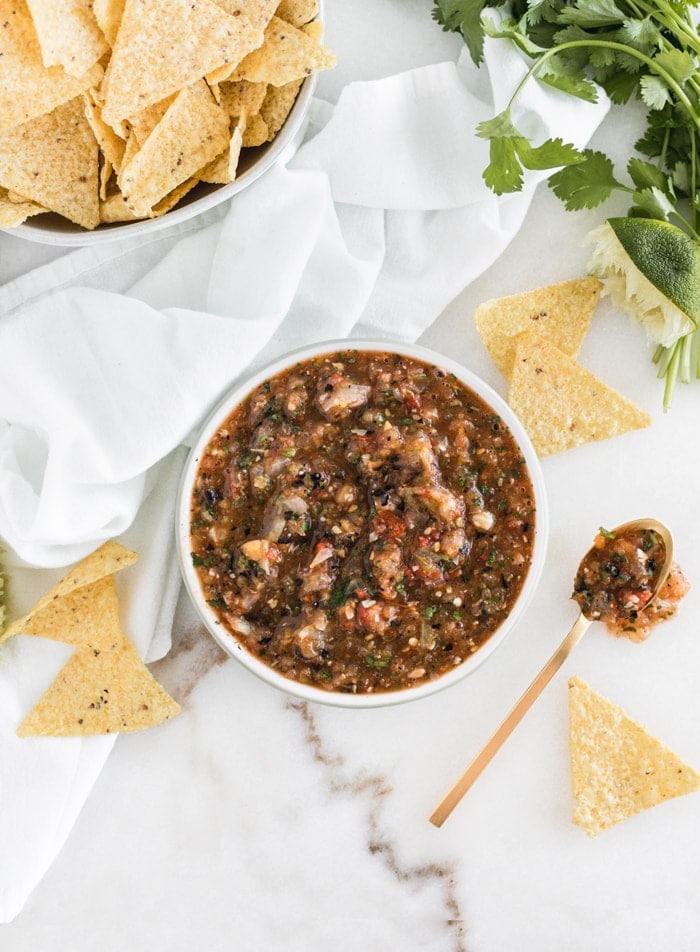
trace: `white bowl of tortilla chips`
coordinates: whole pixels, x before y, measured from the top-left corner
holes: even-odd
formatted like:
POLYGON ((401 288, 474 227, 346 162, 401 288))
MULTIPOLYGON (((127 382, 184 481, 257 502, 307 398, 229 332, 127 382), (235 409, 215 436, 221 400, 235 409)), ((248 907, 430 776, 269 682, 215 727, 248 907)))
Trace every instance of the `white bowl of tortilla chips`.
POLYGON ((130 236, 180 222, 227 200, 296 148, 301 139, 318 71, 334 66, 335 55, 322 45, 319 0, 65 0, 50 4, 43 0, 0 0, 0 228, 43 244, 80 245, 130 236))

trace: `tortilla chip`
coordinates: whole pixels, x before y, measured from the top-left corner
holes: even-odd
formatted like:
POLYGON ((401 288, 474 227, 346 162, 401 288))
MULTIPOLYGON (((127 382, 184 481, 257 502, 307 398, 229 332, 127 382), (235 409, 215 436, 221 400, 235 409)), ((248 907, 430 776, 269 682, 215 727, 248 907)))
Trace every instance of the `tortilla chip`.
POLYGON ((281 0, 275 14, 280 18, 299 28, 317 17, 319 12, 319 7, 318 0, 281 0))
POLYGON ((70 593, 55 597, 47 604, 40 608, 35 607, 30 614, 11 626, 13 634, 30 634, 93 650, 113 640, 113 632, 104 622, 111 617, 114 598, 114 576, 110 574, 79 587, 70 593))
POLYGON ((258 30, 264 30, 275 12, 279 0, 215 0, 218 6, 231 16, 243 17, 258 30))
POLYGON ((93 11, 93 0, 27 0, 31 15, 38 38, 45 67, 62 66, 66 72, 74 76, 80 76, 88 70, 109 50, 109 46, 98 24, 93 11))
POLYGON ((243 131, 243 146, 247 148, 253 148, 261 145, 268 141, 269 137, 269 131, 267 126, 261 115, 259 113, 246 117, 245 127, 243 131))
POLYGON ((263 44, 243 59, 232 78, 265 83, 276 86, 282 86, 298 79, 304 79, 312 73, 331 68, 335 65, 336 55, 303 32, 275 15, 266 28, 263 44))
POLYGON ((142 146, 162 119, 175 98, 175 94, 157 103, 152 104, 129 118, 130 134, 134 135, 140 147, 142 146))
POLYGON ((515 351, 514 339, 521 332, 533 327, 565 353, 573 357, 577 355, 590 323, 591 317, 600 297, 602 283, 595 278, 589 277, 558 283, 524 293, 492 300, 480 304, 475 311, 475 322, 480 335, 494 362, 506 379, 510 379, 515 351))
POLYGON ((54 604, 60 599, 66 598, 80 589, 133 564, 138 560, 138 554, 113 541, 108 541, 75 565, 47 594, 40 598, 29 613, 13 622, 3 634, 2 639, 18 634, 35 634, 35 616, 48 606, 54 604))
POLYGON ((623 820, 665 801, 700 789, 700 775, 632 719, 618 706, 596 693, 581 679, 574 677, 569 680, 569 736, 574 803, 573 822, 593 837, 623 820))
POLYGON ((125 146, 124 153, 121 164, 117 170, 117 180, 119 184, 121 174, 128 166, 137 153, 140 151, 140 144, 136 135, 129 130, 125 142, 125 146))
POLYGON ((100 202, 100 219, 102 223, 108 224, 137 221, 138 219, 127 206, 120 191, 108 196, 100 202))
POLYGON ((237 118, 244 114, 249 116, 259 112, 265 99, 268 87, 265 83, 253 83, 242 80, 235 82, 224 82, 219 86, 220 100, 221 105, 230 118, 237 118))
POLYGON ((48 114, 35 118, 0 137, 0 185, 19 192, 32 201, 60 214, 87 229, 93 229, 99 222, 98 193, 98 144, 85 116, 83 97, 79 96, 48 114))
POLYGON ((237 67, 236 63, 228 63, 206 74, 205 78, 210 86, 215 99, 219 102, 218 85, 228 80, 237 67))
POLYGON ((224 64, 237 62, 262 42, 262 33, 244 17, 231 17, 211 0, 142 0, 136 3, 129 0, 126 4, 110 62, 104 78, 105 106, 102 118, 116 128, 122 121, 196 81, 224 64))
POLYGON ((299 79, 284 86, 270 86, 260 109, 260 114, 268 129, 268 140, 272 140, 277 134, 286 120, 295 102, 303 81, 299 79))
POLYGON ((4 189, 0 188, 0 229, 7 229, 16 227, 24 222, 29 217, 46 212, 48 210, 31 201, 17 201, 14 195, 12 195, 4 189))
POLYGON ((651 417, 633 403, 606 385, 593 374, 541 336, 537 330, 530 329, 517 336, 516 352, 508 395, 508 402, 522 423, 540 457, 563 451, 585 443, 608 438, 651 425, 651 417))
POLYGON ((44 65, 33 22, 24 0, 0 0, 0 114, 0 134, 53 110, 58 106, 71 100, 92 86, 98 85, 104 73, 99 63, 79 77, 69 75, 61 66, 48 68, 44 65))
POLYGON ((114 169, 120 169, 124 157, 125 147, 125 140, 117 135, 110 125, 104 122, 102 118, 102 107, 91 100, 88 95, 84 99, 86 117, 101 150, 106 158, 114 169))
POLYGON ((194 176, 179 185, 169 193, 154 206, 149 214, 151 218, 159 217, 176 206, 186 194, 187 194, 198 184, 199 176, 194 176))
POLYGON ((123 14, 125 0, 93 0, 93 11, 96 19, 110 47, 114 47, 118 30, 123 14))
POLYGON ((139 217, 148 215, 154 205, 227 148, 229 141, 229 122, 225 112, 216 104, 204 79, 180 92, 146 142, 121 173, 119 179, 127 206, 139 217))
POLYGON ((324 33, 324 23, 320 20, 316 19, 300 27, 306 35, 313 39, 316 43, 321 43, 324 33))
POLYGON ((211 184, 229 184, 235 180, 241 150, 243 142, 243 132, 245 128, 245 117, 242 117, 233 132, 228 149, 198 173, 199 180, 211 184))
POLYGON ((80 736, 118 732, 131 732, 160 723, 176 715, 180 707, 156 682, 138 655, 132 643, 120 629, 114 577, 111 575, 77 591, 49 608, 70 620, 71 613, 75 621, 71 629, 75 639, 61 638, 77 645, 77 649, 40 700, 18 728, 18 736, 80 736), (77 596, 81 599, 80 612, 73 613, 60 602, 74 601, 77 596))

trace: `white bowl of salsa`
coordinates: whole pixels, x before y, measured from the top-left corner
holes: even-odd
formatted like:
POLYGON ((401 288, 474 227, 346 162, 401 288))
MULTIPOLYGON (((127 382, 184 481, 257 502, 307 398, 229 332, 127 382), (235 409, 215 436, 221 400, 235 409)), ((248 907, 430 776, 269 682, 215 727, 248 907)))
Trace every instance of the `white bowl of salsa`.
POLYGON ((205 627, 228 653, 269 684, 304 699, 353 708, 383 706, 428 696, 461 680, 483 663, 518 625, 536 589, 544 563, 548 531, 546 493, 538 458, 521 424, 501 397, 477 376, 449 358, 417 345, 348 339, 308 346, 278 359, 233 388, 204 422, 185 466, 178 502, 177 543, 184 584, 205 627))

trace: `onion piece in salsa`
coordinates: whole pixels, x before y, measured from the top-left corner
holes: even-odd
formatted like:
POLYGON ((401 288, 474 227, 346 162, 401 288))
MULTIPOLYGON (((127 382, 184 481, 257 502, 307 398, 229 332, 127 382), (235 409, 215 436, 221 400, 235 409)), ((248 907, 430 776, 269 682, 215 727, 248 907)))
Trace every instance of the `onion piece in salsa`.
POLYGON ((611 532, 602 528, 594 539, 593 547, 581 564, 575 579, 572 597, 579 605, 586 619, 603 621, 610 632, 637 642, 645 640, 654 626, 673 617, 690 586, 678 564, 674 561, 667 577, 655 597, 654 593, 665 559, 665 547, 661 536, 651 528, 628 529, 622 532, 611 532))
POLYGON ((202 451, 191 497, 190 518, 192 560, 204 595, 222 625, 248 651, 283 676, 327 691, 364 694, 399 690, 433 680, 467 660, 502 625, 521 593, 532 559, 535 536, 535 496, 521 448, 501 417, 479 396, 445 369, 404 355, 381 351, 343 350, 307 359, 264 381, 233 409, 202 451))

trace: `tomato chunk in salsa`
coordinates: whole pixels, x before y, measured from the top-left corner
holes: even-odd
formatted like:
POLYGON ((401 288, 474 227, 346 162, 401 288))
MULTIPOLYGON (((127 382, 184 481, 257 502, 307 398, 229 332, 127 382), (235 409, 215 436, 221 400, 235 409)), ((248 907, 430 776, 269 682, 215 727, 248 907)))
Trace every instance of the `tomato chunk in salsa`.
POLYGON ((655 625, 674 616, 680 601, 689 589, 689 585, 679 566, 673 561, 669 574, 656 595, 654 594, 665 559, 665 546, 659 534, 651 528, 635 528, 620 532, 612 532, 602 529, 595 538, 593 547, 580 566, 575 579, 572 598, 578 603, 583 614, 589 619, 602 621, 613 634, 626 636, 635 641, 644 641, 655 625))
POLYGON ((264 382, 235 408, 202 452, 191 500, 191 555, 205 596, 224 627, 252 653, 286 677, 332 691, 367 693, 400 689, 434 679, 463 662, 498 629, 521 592, 531 561, 536 526, 533 487, 520 449, 501 417, 467 386, 439 367, 392 353, 346 350, 306 360, 264 382))

